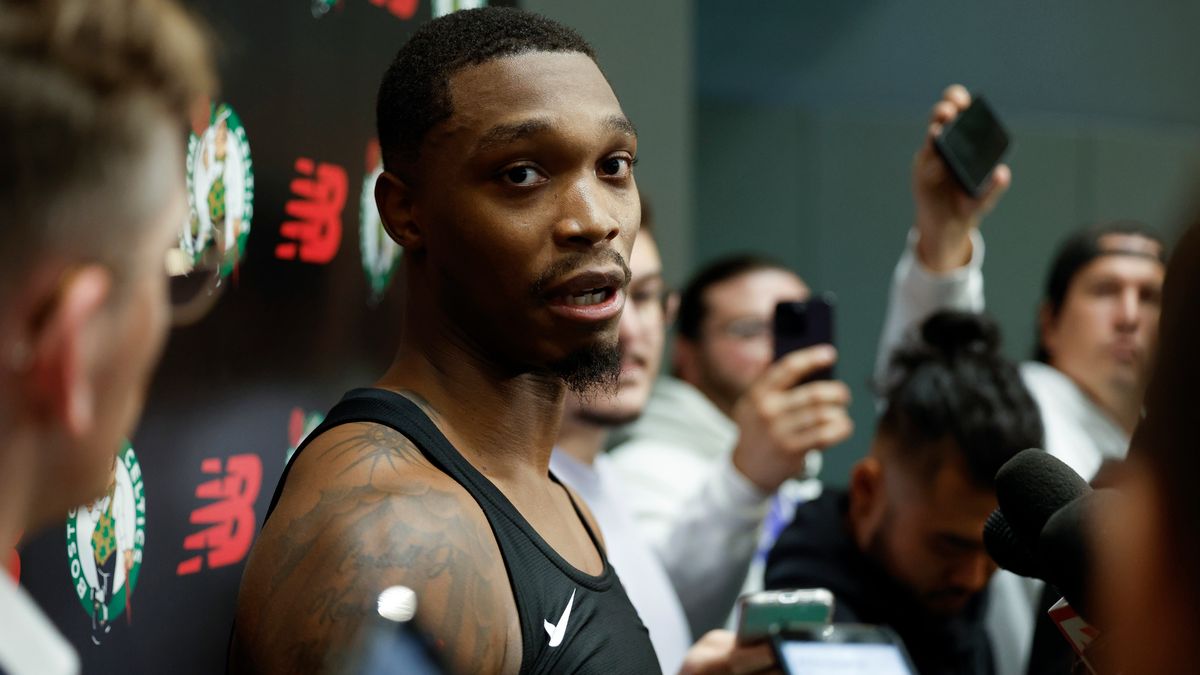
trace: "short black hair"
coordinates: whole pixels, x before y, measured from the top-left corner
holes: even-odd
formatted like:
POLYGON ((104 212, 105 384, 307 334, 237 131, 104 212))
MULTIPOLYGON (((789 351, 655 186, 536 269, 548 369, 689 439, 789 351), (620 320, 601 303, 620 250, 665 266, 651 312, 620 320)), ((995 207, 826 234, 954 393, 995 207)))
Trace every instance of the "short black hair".
MULTIPOLYGON (((1159 243, 1159 259, 1165 266, 1167 258, 1167 246, 1163 238, 1145 223, 1132 220, 1119 220, 1093 225, 1074 232, 1060 243, 1047 276, 1042 302, 1053 318, 1059 316, 1072 282, 1079 272, 1094 260, 1105 253, 1100 240, 1108 235, 1135 235, 1159 243)), ((1035 360, 1048 364, 1050 356, 1043 343, 1040 325, 1037 325, 1034 354, 1035 360)))
POLYGON ((1000 337, 996 323, 984 315, 948 310, 933 314, 921 324, 918 331, 893 354, 886 381, 881 383, 886 406, 877 429, 897 443, 898 458, 920 469, 925 477, 933 477, 945 458, 937 443, 951 438, 965 458, 971 478, 980 487, 993 488, 996 471, 1020 450, 1043 445, 1043 427, 1038 407, 1022 381, 1017 367, 999 353, 1000 337))
POLYGON ((579 52, 595 60, 594 50, 577 32, 561 24, 536 14, 509 7, 486 7, 455 12, 432 21, 418 29, 396 55, 384 76, 377 97, 377 129, 385 170, 394 171, 403 163, 416 162, 425 135, 439 123, 449 118, 452 113, 449 91, 450 78, 460 70, 499 58, 531 52, 579 52))
POLYGON ((709 309, 704 300, 704 295, 709 288, 724 281, 762 270, 777 270, 793 273, 785 264, 768 257, 756 254, 742 253, 720 258, 703 267, 685 286, 681 295, 677 321, 677 328, 681 336, 692 341, 698 341, 700 337, 700 329, 709 309))

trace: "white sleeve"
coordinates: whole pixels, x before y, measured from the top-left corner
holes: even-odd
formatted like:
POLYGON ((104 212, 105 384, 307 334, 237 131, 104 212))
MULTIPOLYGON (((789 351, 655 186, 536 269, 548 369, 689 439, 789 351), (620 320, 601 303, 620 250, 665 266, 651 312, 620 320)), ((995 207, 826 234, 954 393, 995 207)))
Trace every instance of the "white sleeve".
POLYGON ((918 236, 916 230, 910 230, 906 247, 894 271, 877 357, 875 371, 876 381, 880 381, 886 373, 893 352, 903 339, 907 331, 938 310, 949 309, 977 312, 984 310, 984 293, 982 267, 984 256, 984 242, 977 229, 971 233, 972 253, 970 261, 964 266, 945 273, 934 273, 923 266, 917 257, 915 249, 918 236))
POLYGON ((758 544, 760 528, 768 509, 771 495, 763 492, 735 469, 730 456, 713 463, 705 481, 683 504, 656 550, 676 589, 694 635, 702 635, 712 629, 723 627, 744 585, 750 565, 758 544))

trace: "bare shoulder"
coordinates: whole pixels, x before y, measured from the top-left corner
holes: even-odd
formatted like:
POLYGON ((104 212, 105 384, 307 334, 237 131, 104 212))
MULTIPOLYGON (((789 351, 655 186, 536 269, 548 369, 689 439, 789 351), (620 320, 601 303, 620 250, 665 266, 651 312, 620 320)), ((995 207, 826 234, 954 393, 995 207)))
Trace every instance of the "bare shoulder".
POLYGON ((324 672, 337 669, 356 647, 361 629, 375 615, 377 595, 388 586, 406 585, 419 595, 417 624, 436 640, 457 672, 515 672, 520 663, 520 629, 504 563, 485 516, 467 492, 428 462, 407 437, 387 427, 369 422, 337 426, 313 441, 297 459, 276 510, 264 528, 248 560, 238 600, 237 628, 231 653, 233 672, 261 673, 324 672))

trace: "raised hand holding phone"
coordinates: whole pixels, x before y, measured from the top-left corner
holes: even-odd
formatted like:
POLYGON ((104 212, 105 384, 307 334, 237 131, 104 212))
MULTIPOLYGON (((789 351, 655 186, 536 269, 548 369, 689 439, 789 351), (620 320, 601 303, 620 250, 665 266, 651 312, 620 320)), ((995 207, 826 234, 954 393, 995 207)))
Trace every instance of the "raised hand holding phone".
MULTIPOLYGON (((938 149, 939 140, 946 128, 971 107, 972 97, 965 87, 956 84, 947 88, 932 109, 924 141, 914 157, 912 171, 912 188, 915 206, 914 227, 918 233, 917 255, 924 266, 934 272, 946 272, 966 264, 971 256, 970 233, 979 226, 983 217, 990 212, 1011 184, 1013 174, 1006 164, 1000 163, 991 168, 990 177, 977 185, 978 193, 973 196, 965 189, 938 149)), ((970 134, 949 139, 961 147, 971 147, 970 134)), ((983 132, 974 135, 989 139, 991 126, 986 123, 975 128, 983 132)), ((942 138, 942 145, 945 150, 952 144, 942 138)), ((992 154, 981 149, 979 158, 992 154)))
MULTIPOLYGON (((842 442, 851 435, 854 427, 847 410, 851 393, 844 383, 829 379, 813 379, 830 376, 837 356, 832 344, 832 314, 826 313, 830 340, 781 355, 734 405, 733 418, 739 429, 739 438, 732 457, 734 467, 762 491, 772 494, 785 480, 803 474, 807 452, 813 450, 822 450, 842 442)), ((796 344, 814 344, 811 335, 792 335, 800 340, 796 344)), ((811 315, 801 325, 809 332, 817 327, 811 315)), ((776 328, 778 343, 780 331, 776 328)))

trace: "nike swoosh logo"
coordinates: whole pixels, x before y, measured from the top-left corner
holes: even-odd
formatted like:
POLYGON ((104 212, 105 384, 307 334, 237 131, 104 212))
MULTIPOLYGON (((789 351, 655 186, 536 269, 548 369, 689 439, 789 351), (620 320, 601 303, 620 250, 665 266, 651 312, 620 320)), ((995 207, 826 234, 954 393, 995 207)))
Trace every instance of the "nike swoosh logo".
POLYGON ((544 621, 544 628, 549 636, 549 647, 556 647, 560 645, 564 639, 567 626, 572 608, 575 595, 575 591, 573 590, 567 605, 557 624, 552 624, 548 621, 544 621))

